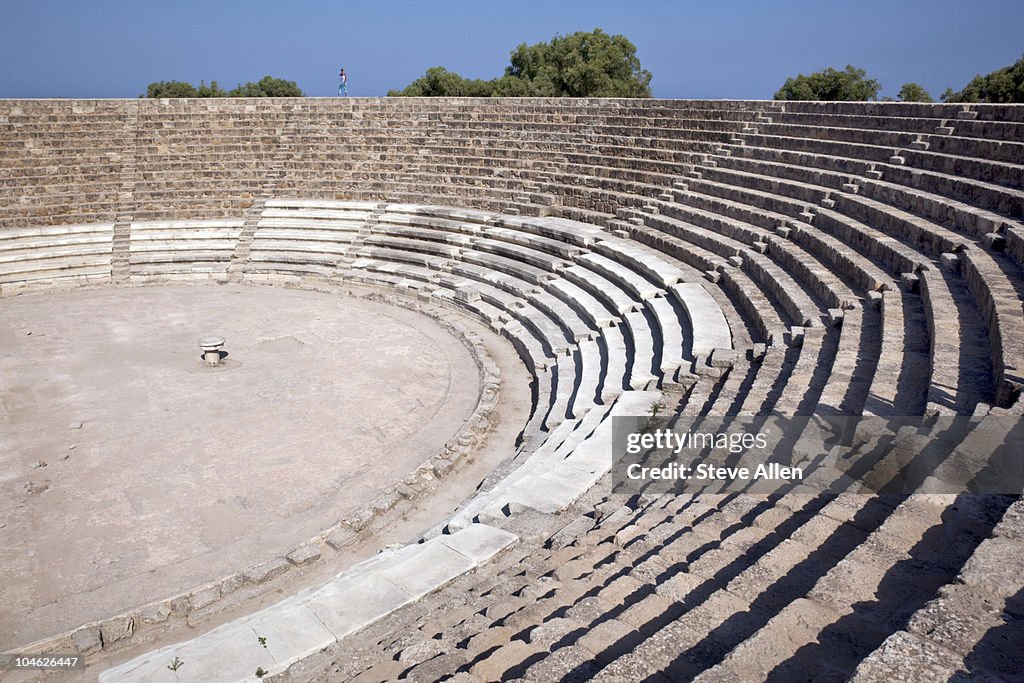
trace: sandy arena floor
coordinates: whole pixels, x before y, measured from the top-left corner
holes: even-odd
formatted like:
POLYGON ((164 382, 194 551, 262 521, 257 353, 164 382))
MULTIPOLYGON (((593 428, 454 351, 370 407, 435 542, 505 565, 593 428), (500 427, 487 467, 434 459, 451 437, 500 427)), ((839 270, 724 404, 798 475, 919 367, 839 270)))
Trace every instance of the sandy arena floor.
POLYGON ((383 304, 313 292, 267 288, 211 285, 104 289, 28 294, 0 302, 0 651, 176 593, 288 551, 397 482, 442 446, 472 412, 478 392, 477 370, 470 355, 457 339, 424 315, 383 304), (226 337, 226 366, 211 370, 203 366, 196 340, 207 333, 226 337))

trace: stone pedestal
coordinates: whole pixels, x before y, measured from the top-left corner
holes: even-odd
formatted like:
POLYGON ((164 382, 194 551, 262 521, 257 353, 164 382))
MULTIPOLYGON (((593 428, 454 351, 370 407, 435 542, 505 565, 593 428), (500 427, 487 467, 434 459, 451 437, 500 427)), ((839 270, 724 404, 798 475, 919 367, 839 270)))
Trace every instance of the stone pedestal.
POLYGON ((211 335, 202 337, 198 341, 199 345, 203 352, 204 359, 207 366, 214 367, 220 365, 220 351, 225 343, 225 338, 211 335))

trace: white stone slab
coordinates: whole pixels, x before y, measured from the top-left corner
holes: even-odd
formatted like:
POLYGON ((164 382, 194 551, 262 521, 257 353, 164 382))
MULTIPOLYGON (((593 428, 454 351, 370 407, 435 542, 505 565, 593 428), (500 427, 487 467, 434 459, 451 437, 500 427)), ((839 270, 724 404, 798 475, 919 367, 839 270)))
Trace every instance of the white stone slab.
POLYGON ((508 487, 506 491, 506 504, 525 506, 546 513, 553 513, 565 508, 578 498, 586 489, 574 485, 551 479, 536 476, 527 478, 508 487))
POLYGON ((482 524, 470 524, 469 526, 455 534, 437 537, 437 541, 468 558, 476 565, 480 565, 490 560, 494 555, 517 542, 519 537, 509 532, 495 527, 482 524))
POLYGON ((378 570, 379 574, 413 597, 417 599, 431 592, 466 571, 474 567, 475 563, 470 558, 441 543, 421 544, 419 551, 400 561, 378 570))
POLYGON ((313 219, 292 217, 262 217, 256 225, 260 228, 273 228, 316 231, 357 232, 364 226, 365 218, 358 215, 354 216, 350 215, 344 219, 313 219))
POLYGON ((618 317, 610 312, 596 297, 577 285, 564 278, 559 278, 546 284, 547 289, 560 299, 570 306, 593 328, 603 328, 613 325, 618 321, 618 317))
POLYGON ((530 298, 531 304, 547 314, 559 324, 573 341, 580 341, 593 338, 597 333, 597 329, 593 328, 585 321, 565 302, 548 292, 542 291, 533 294, 530 298))
POLYGON ((603 379, 602 398, 606 403, 611 399, 619 395, 623 390, 624 383, 627 379, 626 374, 628 358, 628 353, 623 333, 619 327, 602 328, 600 341, 602 346, 602 352, 607 360, 607 368, 603 379))
POLYGON ((572 259, 581 251, 578 246, 568 244, 562 240, 554 239, 531 233, 513 229, 496 227, 489 227, 484 229, 484 234, 491 238, 502 240, 530 247, 534 249, 543 251, 565 259, 572 259))
POLYGON ((642 305, 640 301, 634 298, 619 286, 599 273, 581 265, 574 265, 562 272, 564 277, 602 301, 614 311, 620 315, 636 310, 642 305))
POLYGON ((280 609, 260 612, 255 615, 249 624, 253 633, 253 638, 258 644, 260 636, 266 638, 266 646, 280 671, 290 664, 318 651, 334 643, 337 638, 323 624, 307 606, 296 601, 292 604, 283 604, 280 609))
POLYGON ((595 405, 596 393, 602 379, 601 349, 596 341, 591 340, 578 343, 578 349, 580 357, 580 362, 578 371, 580 376, 580 384, 570 408, 570 413, 577 418, 583 415, 595 405))
POLYGON ((662 339, 660 368, 662 373, 669 377, 674 377, 675 373, 684 365, 683 352, 683 332, 678 315, 668 299, 661 297, 645 301, 646 306, 653 314, 662 339))
POLYGON ((565 356, 572 345, 560 326, 547 315, 530 305, 513 312, 519 320, 536 334, 538 338, 543 344, 548 352, 555 357, 565 356))
POLYGON ((551 406, 544 423, 549 431, 555 428, 566 419, 574 387, 577 369, 573 355, 559 357, 555 370, 557 378, 555 392, 551 397, 551 406))
POLYGON ((600 254, 588 253, 577 258, 577 263, 585 266, 611 280, 638 299, 645 300, 659 295, 663 289, 649 281, 638 272, 620 263, 600 254))
POLYGON ((516 320, 505 324, 501 329, 501 334, 510 341, 529 371, 534 374, 550 365, 552 361, 544 350, 539 340, 520 322, 516 320))
POLYGON ((494 225, 530 232, 580 246, 589 246, 605 234, 600 228, 590 225, 566 219, 543 217, 524 217, 504 215, 496 218, 492 221, 494 225))
POLYGON ((277 664, 268 648, 263 648, 254 636, 249 620, 228 623, 192 640, 164 647, 100 673, 99 683, 211 683, 245 681, 253 677, 257 669, 272 670, 277 664), (182 665, 175 671, 171 671, 168 667, 177 656, 182 665))
POLYGON ((468 249, 462 256, 464 261, 487 268, 495 269, 507 273, 534 285, 540 285, 556 277, 553 272, 495 253, 490 253, 468 249))
POLYGON ((594 250, 603 254, 624 265, 631 270, 645 275, 664 289, 684 279, 684 274, 680 269, 664 260, 652 250, 644 248, 635 243, 620 239, 605 237, 594 246, 594 250))
POLYGON ((522 245, 496 240, 482 239, 473 241, 473 247, 480 251, 499 255, 546 270, 556 272, 568 266, 568 262, 562 259, 529 246, 522 245))
POLYGON ((655 356, 653 335, 648 321, 641 310, 626 315, 624 319, 633 341, 634 352, 629 385, 635 389, 640 389, 657 378, 652 374, 653 360, 655 356))
POLYGON ((306 605, 329 630, 339 639, 373 622, 394 610, 412 601, 412 596, 379 574, 365 570, 362 574, 342 580, 336 580, 324 586, 305 601, 306 605))
POLYGON ((671 287, 670 291, 683 306, 689 318, 694 337, 691 351, 694 355, 707 354, 716 348, 733 348, 732 337, 727 319, 716 301, 699 283, 679 283, 671 287))
POLYGON ((599 406, 587 413, 582 419, 575 421, 576 427, 564 440, 552 454, 552 459, 556 461, 564 460, 572 455, 578 447, 588 439, 612 411, 613 405, 599 406))

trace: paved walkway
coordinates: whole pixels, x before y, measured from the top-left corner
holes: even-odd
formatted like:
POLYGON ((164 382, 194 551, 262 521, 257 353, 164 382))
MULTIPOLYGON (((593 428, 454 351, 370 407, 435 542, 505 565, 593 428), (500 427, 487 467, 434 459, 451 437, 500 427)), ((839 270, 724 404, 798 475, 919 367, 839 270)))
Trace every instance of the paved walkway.
POLYGON ((178 683, 226 683, 251 679, 259 667, 269 673, 279 673, 292 663, 323 648, 439 588, 460 575, 485 563, 494 555, 519 540, 514 534, 482 524, 474 524, 456 533, 383 553, 345 571, 326 584, 300 593, 254 614, 228 623, 190 640, 158 649, 102 673, 99 678, 101 683, 135 683, 139 681, 178 683), (181 663, 175 672, 170 667, 176 659, 181 663))

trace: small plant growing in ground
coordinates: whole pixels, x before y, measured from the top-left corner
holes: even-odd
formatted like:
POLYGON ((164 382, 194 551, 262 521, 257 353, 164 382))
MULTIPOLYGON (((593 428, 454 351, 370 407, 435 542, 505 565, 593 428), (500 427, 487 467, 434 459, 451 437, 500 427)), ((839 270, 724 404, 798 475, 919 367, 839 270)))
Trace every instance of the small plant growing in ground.
POLYGON ((269 673, 262 668, 263 667, 258 667, 255 673, 255 676, 260 679, 261 679, 269 673))
POLYGON ((267 638, 263 636, 257 636, 258 641, 260 645, 264 648, 267 648, 267 638))
POLYGON ((651 406, 649 412, 650 416, 641 428, 641 431, 645 432, 652 428, 656 422, 661 411, 662 407, 658 402, 651 406))
POLYGON ((176 673, 181 666, 185 663, 179 659, 176 655, 171 663, 171 664, 167 666, 168 669, 176 673))

